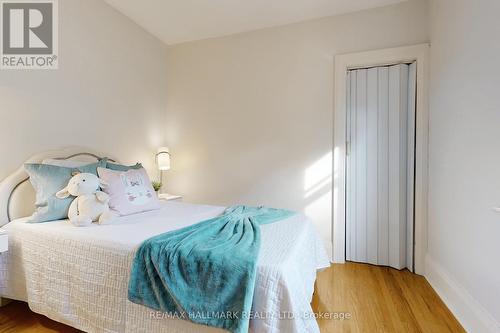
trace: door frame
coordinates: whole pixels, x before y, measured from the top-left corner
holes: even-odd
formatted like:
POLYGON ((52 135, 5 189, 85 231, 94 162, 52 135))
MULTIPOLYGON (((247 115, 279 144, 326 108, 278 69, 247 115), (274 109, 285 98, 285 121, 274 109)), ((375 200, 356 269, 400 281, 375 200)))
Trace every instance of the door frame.
POLYGON ((415 273, 424 275, 425 263, 425 257, 427 250, 427 216, 428 194, 428 124, 429 120, 428 101, 428 83, 429 63, 428 59, 429 47, 428 43, 416 45, 347 54, 335 55, 335 86, 333 154, 333 201, 332 228, 333 250, 332 257, 334 263, 345 263, 346 191, 346 89, 347 70, 396 64, 406 62, 416 62, 417 69, 416 122, 415 174, 414 239, 414 261, 415 273))

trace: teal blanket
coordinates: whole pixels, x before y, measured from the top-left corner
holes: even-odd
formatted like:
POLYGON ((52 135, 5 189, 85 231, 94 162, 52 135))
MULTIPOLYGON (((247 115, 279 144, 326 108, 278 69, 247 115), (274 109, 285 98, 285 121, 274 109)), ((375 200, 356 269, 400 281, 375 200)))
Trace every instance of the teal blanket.
POLYGON ((250 314, 256 277, 256 268, 261 242, 260 225, 278 221, 294 214, 290 211, 261 207, 234 206, 229 208, 220 216, 177 230, 153 237, 142 243, 137 252, 132 266, 129 284, 128 297, 130 301, 170 314, 174 317, 189 320, 195 323, 221 328, 235 333, 248 332, 250 314))

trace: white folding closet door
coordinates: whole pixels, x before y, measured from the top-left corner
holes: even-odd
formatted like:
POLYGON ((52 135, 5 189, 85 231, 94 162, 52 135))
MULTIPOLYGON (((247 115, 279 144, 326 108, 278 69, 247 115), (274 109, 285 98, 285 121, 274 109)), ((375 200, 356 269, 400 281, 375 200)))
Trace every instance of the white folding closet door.
POLYGON ((406 267, 413 269, 413 229, 415 114, 416 64, 401 64, 399 65, 352 70, 347 73, 347 129, 348 147, 347 166, 346 249, 346 260, 394 267, 400 269, 406 267))

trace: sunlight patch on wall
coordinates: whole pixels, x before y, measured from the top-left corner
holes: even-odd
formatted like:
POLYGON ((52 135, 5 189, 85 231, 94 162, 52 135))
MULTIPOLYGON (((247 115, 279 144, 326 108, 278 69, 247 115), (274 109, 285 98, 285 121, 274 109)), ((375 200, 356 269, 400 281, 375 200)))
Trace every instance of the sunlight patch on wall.
POLYGON ((333 159, 332 152, 329 152, 315 162, 305 170, 304 179, 304 196, 306 204, 304 208, 304 213, 313 221, 324 241, 326 249, 331 253, 331 224, 332 202, 332 161, 333 159))
POLYGON ((321 158, 306 169, 305 174, 304 186, 305 194, 305 198, 309 198, 326 187, 329 187, 332 181, 332 152, 329 152, 321 158))

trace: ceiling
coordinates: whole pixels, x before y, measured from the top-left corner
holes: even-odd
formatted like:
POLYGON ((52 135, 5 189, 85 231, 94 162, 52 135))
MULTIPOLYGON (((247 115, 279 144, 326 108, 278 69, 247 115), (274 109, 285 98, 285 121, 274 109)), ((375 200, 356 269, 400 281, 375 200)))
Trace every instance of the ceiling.
POLYGON ((167 44, 172 44, 227 35, 269 27, 282 25, 306 20, 362 10, 402 2, 407 0, 139 0, 104 0, 109 4, 167 44))

